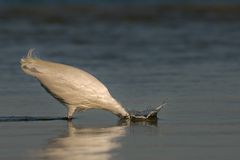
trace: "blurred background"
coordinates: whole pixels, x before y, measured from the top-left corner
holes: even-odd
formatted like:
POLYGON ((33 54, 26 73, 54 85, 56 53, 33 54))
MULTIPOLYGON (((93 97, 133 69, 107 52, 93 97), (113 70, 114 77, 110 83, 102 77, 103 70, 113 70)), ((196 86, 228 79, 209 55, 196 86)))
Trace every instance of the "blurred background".
MULTIPOLYGON (((163 159, 167 160, 180 159, 235 159, 240 158, 239 150, 240 146, 240 121, 239 117, 240 87, 239 83, 240 75, 240 0, 234 0, 144 0, 41 0, 0 0, 0 116, 65 116, 66 109, 46 93, 36 80, 23 74, 19 65, 19 60, 26 55, 29 48, 35 48, 35 55, 43 59, 72 65, 88 71, 104 83, 109 89, 112 95, 122 103, 126 108, 140 110, 150 106, 158 106, 164 99, 168 98, 168 105, 160 114, 158 124, 153 127, 152 125, 134 124, 115 135, 113 139, 121 138, 118 142, 119 147, 103 151, 110 156, 101 159, 163 159)), ((58 137, 61 133, 69 131, 64 122, 10 122, 1 121, 0 125, 1 129, 1 145, 0 157, 6 159, 12 159, 16 158, 29 159, 26 153, 31 152, 48 146, 49 139, 58 137), (47 133, 43 132, 46 128, 51 129, 47 133), (19 132, 23 128, 28 130, 19 132)), ((88 111, 76 115, 75 123, 82 127, 97 126, 103 127, 116 125, 117 119, 111 114, 99 111, 88 111)), ((77 133, 77 137, 82 135, 82 130, 77 133)), ((92 153, 89 155, 97 155, 100 153, 92 153)), ((32 158, 37 159, 35 153, 32 158)), ((91 150, 91 146, 86 148, 91 150)), ((95 157, 85 158, 90 159, 95 157)))

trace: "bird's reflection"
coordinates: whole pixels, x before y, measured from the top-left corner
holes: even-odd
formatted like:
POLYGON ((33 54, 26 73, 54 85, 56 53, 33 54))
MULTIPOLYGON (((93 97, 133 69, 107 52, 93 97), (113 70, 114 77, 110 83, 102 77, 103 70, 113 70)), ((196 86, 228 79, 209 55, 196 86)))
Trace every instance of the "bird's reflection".
MULTIPOLYGON (((46 148, 38 153, 38 155, 41 159, 56 160, 82 160, 80 159, 89 160, 107 160, 114 159, 114 150, 121 148, 122 144, 120 138, 125 136, 127 132, 127 128, 130 126, 134 127, 139 125, 148 126, 157 126, 157 122, 145 122, 147 121, 135 122, 128 121, 122 120, 124 121, 118 121, 117 125, 110 127, 96 127, 90 128, 76 127, 72 122, 68 122, 68 126, 67 131, 64 135, 54 139, 50 141, 46 148)), ((36 157, 36 152, 35 155, 36 157)))
POLYGON ((40 156, 45 159, 56 160, 78 160, 82 159, 87 160, 106 160, 113 159, 112 151, 116 149, 121 147, 121 143, 117 139, 123 137, 126 133, 126 128, 125 124, 123 125, 119 125, 111 127, 103 128, 76 128, 71 121, 68 124, 68 131, 66 135, 53 140, 48 144, 47 149, 41 152, 40 156))

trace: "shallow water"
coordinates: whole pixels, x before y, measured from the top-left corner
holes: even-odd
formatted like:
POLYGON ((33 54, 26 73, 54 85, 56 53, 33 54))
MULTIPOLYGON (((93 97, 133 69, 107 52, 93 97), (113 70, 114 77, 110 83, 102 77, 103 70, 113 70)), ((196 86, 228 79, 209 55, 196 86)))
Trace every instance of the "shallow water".
POLYGON ((237 13, 207 13, 202 16, 192 13, 178 13, 170 11, 165 13, 171 19, 156 19, 149 21, 139 19, 131 21, 124 19, 95 19, 91 17, 66 15, 63 20, 68 19, 68 21, 53 21, 54 18, 46 13, 42 18, 23 15, 17 16, 1 16, 0 21, 0 73, 0 102, 0 159, 8 160, 15 159, 90 159, 136 159, 140 160, 151 159, 179 160, 184 159, 204 159, 215 160, 236 159, 240 158, 240 121, 239 117, 240 87, 239 83, 240 41, 240 22, 237 13), (168 105, 159 113, 159 119, 157 123, 133 123, 119 122, 115 116, 103 111, 90 111, 75 114, 75 118, 72 123, 62 120, 66 113, 65 108, 42 89, 36 80, 23 74, 19 67, 19 59, 24 56, 29 48, 36 48, 36 54, 41 58, 72 65, 84 69, 99 78, 109 89, 113 96, 129 109, 141 110, 151 106, 157 106, 168 97, 168 105))

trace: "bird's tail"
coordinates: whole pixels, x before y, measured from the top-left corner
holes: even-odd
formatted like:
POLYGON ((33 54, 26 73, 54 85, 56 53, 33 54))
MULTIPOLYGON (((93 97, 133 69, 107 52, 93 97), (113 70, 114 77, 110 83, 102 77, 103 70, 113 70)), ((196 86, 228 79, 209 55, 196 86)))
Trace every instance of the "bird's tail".
POLYGON ((36 49, 32 48, 30 49, 29 50, 26 57, 22 58, 20 62, 22 64, 26 63, 28 60, 33 59, 33 51, 36 49))
POLYGON ((37 64, 38 58, 34 57, 33 58, 33 53, 34 49, 30 49, 28 52, 27 56, 23 58, 20 60, 21 68, 25 73, 33 76, 37 76, 35 75, 41 72, 38 69, 37 64))

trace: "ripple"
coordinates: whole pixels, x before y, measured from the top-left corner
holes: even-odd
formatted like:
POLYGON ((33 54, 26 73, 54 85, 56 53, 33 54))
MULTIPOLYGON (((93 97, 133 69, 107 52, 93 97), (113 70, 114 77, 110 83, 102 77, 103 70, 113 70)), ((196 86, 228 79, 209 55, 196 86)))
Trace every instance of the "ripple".
POLYGON ((47 121, 62 120, 67 120, 67 118, 65 117, 49 117, 41 116, 37 117, 27 116, 2 116, 4 117, 0 117, 0 122, 14 122, 29 121, 47 121))

